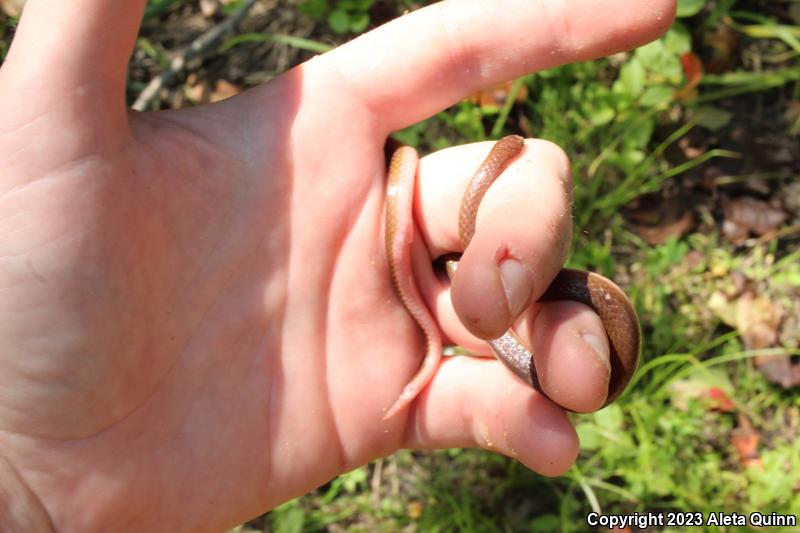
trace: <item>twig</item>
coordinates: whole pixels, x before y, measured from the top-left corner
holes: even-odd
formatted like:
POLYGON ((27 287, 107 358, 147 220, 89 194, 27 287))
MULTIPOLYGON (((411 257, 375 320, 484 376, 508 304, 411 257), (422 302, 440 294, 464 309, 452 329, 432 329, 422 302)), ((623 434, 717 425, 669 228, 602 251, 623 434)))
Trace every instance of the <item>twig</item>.
POLYGON ((183 71, 189 61, 201 55, 220 39, 224 34, 234 29, 254 5, 257 0, 246 0, 245 4, 231 16, 211 28, 197 38, 171 61, 169 68, 157 77, 152 79, 139 95, 133 105, 133 109, 139 111, 145 111, 150 103, 162 88, 172 83, 176 76, 183 71))
POLYGON ((382 457, 375 461, 373 474, 371 482, 371 487, 372 503, 374 508, 378 510, 381 499, 381 489, 383 465, 384 461, 382 457))

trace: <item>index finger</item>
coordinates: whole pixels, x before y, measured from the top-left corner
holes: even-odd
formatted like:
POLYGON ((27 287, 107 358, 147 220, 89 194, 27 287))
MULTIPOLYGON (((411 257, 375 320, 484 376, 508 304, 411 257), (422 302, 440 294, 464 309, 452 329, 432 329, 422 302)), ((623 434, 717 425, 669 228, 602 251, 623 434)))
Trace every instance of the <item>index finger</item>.
POLYGON ((635 47, 654 39, 669 28, 675 13, 675 0, 539 0, 494 0, 490 2, 463 0, 446 0, 403 16, 327 54, 322 60, 335 62, 355 100, 360 102, 380 122, 380 126, 388 133, 422 120, 481 88, 528 73, 563 64, 599 57, 635 47))

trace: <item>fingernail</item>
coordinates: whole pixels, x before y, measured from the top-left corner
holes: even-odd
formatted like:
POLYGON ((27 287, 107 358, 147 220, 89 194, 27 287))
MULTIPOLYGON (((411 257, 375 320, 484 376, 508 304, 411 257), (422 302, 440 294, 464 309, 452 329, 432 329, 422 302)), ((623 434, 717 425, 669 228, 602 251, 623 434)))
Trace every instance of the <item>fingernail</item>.
POLYGON ((506 259, 499 264, 500 277, 503 284, 512 320, 517 317, 527 302, 530 296, 532 288, 532 280, 530 274, 523 266, 520 262, 514 259, 506 259))
POLYGON ((590 346, 597 355, 597 359, 598 365, 610 370, 610 355, 608 343, 594 334, 583 332, 581 336, 585 343, 590 346))

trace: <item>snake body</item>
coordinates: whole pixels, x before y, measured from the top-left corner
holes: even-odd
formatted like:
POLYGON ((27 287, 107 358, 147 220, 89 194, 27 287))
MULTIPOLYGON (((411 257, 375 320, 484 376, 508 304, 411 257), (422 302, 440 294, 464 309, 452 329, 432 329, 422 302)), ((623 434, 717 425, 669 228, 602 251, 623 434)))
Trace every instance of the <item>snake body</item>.
MULTIPOLYGON (((420 294, 413 277, 409 247, 413 234, 412 202, 418 159, 416 150, 408 146, 399 146, 392 152, 389 168, 386 206, 385 241, 390 273, 395 290, 406 309, 419 325, 426 339, 426 351, 421 367, 386 413, 383 420, 389 419, 410 404, 432 377, 441 358, 442 342, 438 327, 420 294)), ((622 392, 630 380, 638 364, 641 340, 638 318, 628 297, 613 281, 596 273, 562 268, 539 301, 572 300, 588 305, 599 315, 609 339, 611 372, 606 405, 614 401, 622 392)), ((491 185, 524 148, 524 139, 511 135, 497 141, 470 181, 461 204, 458 225, 462 248, 466 249, 474 234, 477 214, 482 198, 491 185)), ((542 394, 548 396, 541 388, 532 352, 510 329, 503 336, 489 342, 492 352, 515 374, 542 394)), ((452 276, 457 266, 456 262, 448 262, 448 271, 452 276)))

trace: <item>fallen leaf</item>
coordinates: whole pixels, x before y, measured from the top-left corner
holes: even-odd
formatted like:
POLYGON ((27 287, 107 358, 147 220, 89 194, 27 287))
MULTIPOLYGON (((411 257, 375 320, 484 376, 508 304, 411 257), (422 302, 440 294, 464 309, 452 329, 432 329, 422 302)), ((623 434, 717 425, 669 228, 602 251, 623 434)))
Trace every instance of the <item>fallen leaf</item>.
POLYGON ((744 293, 748 286, 748 279, 741 271, 732 271, 728 278, 731 284, 727 293, 728 298, 732 299, 738 297, 744 293))
POLYGON ((669 387, 670 400, 675 407, 681 410, 687 410, 690 401, 694 400, 699 402, 705 409, 723 412, 729 412, 736 408, 730 394, 734 389, 726 373, 720 369, 709 368, 695 370, 686 378, 672 382, 669 387))
POLYGON ((712 387, 707 390, 708 397, 710 401, 710 405, 712 408, 721 412, 730 412, 734 410, 735 406, 731 399, 724 390, 718 387, 712 387))
POLYGON ((722 205, 725 218, 722 225, 723 234, 734 244, 741 244, 752 234, 759 237, 776 230, 788 219, 788 214, 781 209, 767 202, 748 196, 736 198, 723 198, 722 205))
POLYGON ((769 382, 777 384, 787 389, 800 385, 800 363, 792 363, 790 356, 786 355, 770 355, 768 356, 759 356, 755 358, 755 364, 759 370, 769 382))
POLYGON ((670 221, 666 221, 657 226, 637 226, 636 230, 639 236, 643 238, 648 244, 655 245, 662 244, 672 237, 676 238, 681 236, 688 232, 694 225, 694 217, 692 211, 686 211, 680 218, 670 221))
POLYGON ((727 296, 724 291, 713 291, 708 297, 707 304, 712 313, 726 325, 735 328, 738 323, 736 316, 736 300, 727 296))
POLYGON ((787 304, 784 300, 784 315, 778 335, 778 345, 789 349, 793 349, 797 350, 800 346, 800 290, 796 290, 792 292, 794 297, 792 304, 787 304))
POLYGON ((210 92, 210 88, 207 80, 200 80, 198 76, 194 71, 187 76, 184 92, 187 98, 194 104, 205 103, 210 92))
POLYGON ((764 296, 757 296, 751 291, 745 291, 736 299, 736 328, 740 333, 746 350, 760 349, 775 346, 777 342, 778 329, 782 316, 782 309, 764 296))
MULTIPOLYGON (((497 84, 473 94, 467 98, 467 101, 474 103, 487 110, 497 110, 505 105, 514 82, 513 80, 497 84)), ((522 84, 517 92, 515 99, 516 102, 522 102, 526 100, 528 95, 527 85, 522 84)))
POLYGON ((736 245, 744 243, 747 239, 749 234, 746 228, 737 224, 730 220, 724 220, 722 226, 722 232, 729 241, 736 245))
POLYGON ((230 97, 240 93, 242 89, 239 87, 225 80, 220 79, 216 83, 214 89, 211 93, 210 98, 210 102, 216 102, 230 97))
POLYGON ((738 426, 731 432, 730 441, 737 454, 740 464, 746 468, 755 468, 762 469, 763 465, 758 451, 760 435, 749 420, 744 414, 740 413, 738 417, 738 426))
POLYGON ((687 271, 691 271, 699 267, 705 262, 705 257, 703 253, 698 250, 689 250, 684 257, 684 264, 687 271))
POLYGON ((738 43, 738 34, 728 24, 719 24, 713 32, 704 32, 704 43, 711 49, 710 58, 704 65, 704 71, 711 73, 718 73, 725 72, 731 69, 731 65, 734 57, 734 52, 738 43))
POLYGON ((678 146, 686 159, 694 159, 701 156, 707 152, 708 146, 708 139, 704 138, 700 144, 696 146, 693 142, 695 139, 688 135, 681 137, 678 142, 678 146))
MULTIPOLYGON (((730 291, 717 290, 710 294, 706 305, 722 322, 738 331, 747 350, 762 349, 781 345, 779 336, 784 314, 783 308, 766 297, 756 295, 753 290, 747 288, 748 282, 741 273, 734 277, 731 273, 728 277, 732 284, 730 291)), ((772 355, 755 357, 756 365, 769 382, 779 384, 786 389, 800 385, 800 363, 793 363, 790 357, 785 355, 772 355)))
POLYGON ((714 132, 718 131, 729 124, 735 113, 713 106, 703 106, 696 109, 695 115, 698 125, 709 130, 714 132))
POLYGON ((800 180, 786 184, 786 185, 783 189, 783 207, 789 212, 793 213, 796 217, 800 217, 800 180))
POLYGON ((687 194, 681 189, 664 190, 656 194, 647 194, 641 196, 625 208, 625 217, 635 226, 637 234, 650 244, 655 245, 662 244, 672 237, 680 237, 689 231, 695 224, 695 219, 693 211, 687 208, 689 202, 687 194))
POLYGON ((686 52, 680 55, 680 59, 687 82, 682 88, 676 90, 675 95, 676 100, 684 100, 693 99, 697 94, 697 88, 703 76, 703 66, 699 57, 692 52, 686 52))

